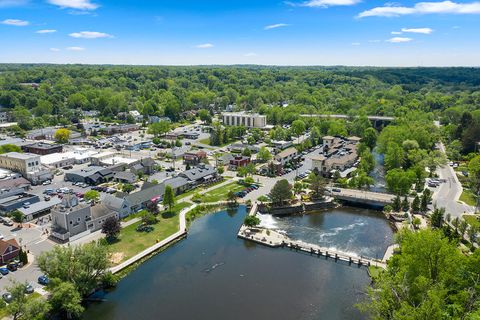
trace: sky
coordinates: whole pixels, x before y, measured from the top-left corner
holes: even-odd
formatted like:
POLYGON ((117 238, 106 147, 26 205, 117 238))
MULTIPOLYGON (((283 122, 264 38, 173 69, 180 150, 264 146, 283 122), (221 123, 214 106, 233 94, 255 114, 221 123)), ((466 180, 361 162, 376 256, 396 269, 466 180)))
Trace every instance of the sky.
POLYGON ((480 66, 480 2, 455 0, 439 1, 413 1, 399 0, 395 2, 355 0, 120 0, 0 0, 0 63, 75 63, 98 64, 178 65, 245 64, 280 65, 416 66, 480 66))

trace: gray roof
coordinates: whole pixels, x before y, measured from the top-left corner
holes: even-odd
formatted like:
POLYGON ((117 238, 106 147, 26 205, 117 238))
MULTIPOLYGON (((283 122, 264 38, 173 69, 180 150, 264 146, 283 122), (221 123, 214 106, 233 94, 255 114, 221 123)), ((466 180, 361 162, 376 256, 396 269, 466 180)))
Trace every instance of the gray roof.
POLYGON ((164 192, 165 186, 164 184, 158 184, 153 186, 128 195, 124 198, 129 202, 129 204, 133 206, 142 204, 154 198, 159 196, 163 196, 164 192))
POLYGON ((61 203, 61 199, 57 197, 53 197, 50 201, 43 201, 31 204, 26 208, 22 207, 18 209, 22 213, 27 216, 31 214, 32 215, 38 212, 40 212, 51 208, 61 203))
POLYGON ((24 188, 22 187, 30 186, 31 184, 31 182, 26 179, 22 177, 18 178, 5 180, 0 181, 0 189, 9 189, 19 187, 24 188))
POLYGON ((80 170, 70 172, 68 173, 73 174, 84 177, 90 177, 96 175, 97 173, 102 176, 103 176, 113 173, 110 169, 97 166, 91 166, 80 170))
POLYGON ((177 189, 189 184, 189 180, 185 179, 187 178, 180 177, 176 177, 164 181, 163 183, 170 186, 174 189, 177 189))
POLYGON ((187 170, 179 174, 179 176, 184 177, 190 180, 191 181, 197 181, 205 177, 216 173, 216 169, 213 167, 209 165, 204 165, 187 170))
POLYGON ((96 204, 92 206, 91 206, 90 210, 92 218, 92 219, 96 219, 110 215, 112 213, 112 209, 108 208, 106 205, 102 204, 96 204))
POLYGON ((102 204, 116 211, 120 211, 120 210, 122 207, 124 200, 121 198, 108 194, 102 199, 102 204))
POLYGON ((125 180, 131 182, 137 181, 136 180, 137 176, 133 173, 128 171, 123 171, 119 172, 116 172, 114 175, 115 178, 118 179, 125 180))

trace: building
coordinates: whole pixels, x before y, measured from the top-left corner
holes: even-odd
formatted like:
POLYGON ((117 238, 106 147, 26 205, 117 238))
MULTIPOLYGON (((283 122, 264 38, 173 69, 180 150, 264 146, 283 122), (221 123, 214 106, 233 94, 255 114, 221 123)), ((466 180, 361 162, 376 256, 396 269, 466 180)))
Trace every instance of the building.
POLYGON ((277 150, 283 150, 288 148, 294 145, 292 141, 272 140, 274 141, 271 141, 272 146, 277 150))
POLYGON ((191 181, 192 185, 197 185, 214 181, 217 179, 218 174, 216 169, 209 165, 201 164, 194 168, 185 171, 179 174, 178 176, 185 178, 191 181))
POLYGON ((38 184, 48 180, 52 179, 53 175, 49 170, 42 165, 39 155, 28 153, 8 152, 10 153, 2 154, 0 156, 0 168, 3 168, 17 172, 34 184, 38 184))
POLYGON ((14 259, 18 257, 21 248, 17 241, 13 238, 12 239, 6 240, 0 240, 0 262, 1 264, 5 264, 14 259))
POLYGON ((324 151, 323 155, 312 157, 312 170, 324 176, 329 177, 336 171, 340 172, 342 177, 342 172, 346 172, 352 168, 358 160, 357 147, 360 139, 353 137, 348 138, 327 136, 323 137, 324 147, 324 151))
POLYGON ((114 172, 114 181, 121 183, 131 184, 135 183, 137 179, 137 175, 131 172, 127 171, 117 171, 119 172, 114 172))
POLYGON ((165 180, 163 183, 166 186, 170 186, 173 190, 176 196, 177 195, 182 194, 191 188, 192 184, 189 180, 183 177, 176 177, 165 180))
MULTIPOLYGON (((55 141, 55 133, 58 129, 59 128, 49 127, 47 128, 37 129, 29 131, 26 136, 27 139, 34 140, 46 140, 55 141)), ((79 138, 81 137, 81 133, 74 131, 70 131, 70 139, 74 139, 79 138)))
POLYGON ((106 134, 110 135, 117 134, 121 134, 139 130, 139 126, 135 124, 121 124, 117 125, 112 125, 101 129, 99 130, 103 132, 106 134))
POLYGON ((0 180, 0 193, 1 195, 2 191, 9 190, 16 188, 22 189, 25 192, 29 190, 31 186, 31 182, 26 179, 22 177, 16 177, 18 178, 0 180))
POLYGON ((50 168, 60 168, 68 166, 75 164, 75 159, 71 153, 57 153, 53 154, 50 154, 41 156, 41 163, 50 168))
POLYGON ((165 188, 165 184, 154 184, 145 182, 141 190, 130 194, 121 193, 119 192, 115 195, 108 194, 102 199, 102 203, 110 209, 116 211, 119 215, 122 218, 146 208, 147 204, 150 202, 156 203, 162 199, 164 194, 165 188))
POLYGON ((240 155, 236 155, 233 159, 230 160, 229 164, 229 168, 232 170, 236 170, 241 167, 246 167, 251 161, 250 157, 240 155))
POLYGON ((147 158, 143 158, 138 162, 137 162, 130 166, 130 171, 137 175, 141 173, 148 175, 149 175, 153 174, 156 170, 156 164, 155 162, 152 158, 148 157, 147 158))
POLYGON ((283 165, 293 160, 298 156, 298 152, 296 148, 292 147, 282 151, 276 155, 275 155, 274 159, 283 165))
POLYGON ((76 196, 68 195, 63 198, 61 203, 55 206, 52 210, 52 229, 51 236, 61 241, 72 241, 87 235, 90 233, 100 229, 107 218, 116 217, 118 220, 118 213, 110 209, 106 206, 102 204, 95 204, 91 206, 85 203, 81 203, 76 196))
POLYGON ((33 144, 22 146, 22 150, 25 152, 41 155, 47 155, 55 153, 61 153, 63 150, 63 146, 59 144, 54 144, 39 142, 33 144))
POLYGON ((8 123, 10 120, 10 116, 9 112, 4 111, 0 111, 0 123, 8 123))
POLYGON ((96 166, 91 166, 84 169, 79 170, 65 173, 65 181, 77 182, 81 182, 86 183, 89 185, 96 185, 107 182, 112 180, 114 176, 113 171, 107 168, 100 167, 96 166))
POLYGON ((52 208, 60 203, 61 203, 61 199, 57 197, 52 197, 52 199, 48 201, 42 201, 27 205, 25 205, 20 208, 17 209, 23 214, 26 221, 30 221, 41 216, 46 214, 50 212, 52 208))
POLYGON ((40 198, 36 195, 30 194, 24 192, 20 192, 17 188, 17 190, 9 190, 8 194, 12 194, 12 195, 7 196, 7 194, 2 194, 2 198, 0 198, 0 211, 4 213, 13 211, 20 208, 24 207, 28 207, 30 205, 40 202, 40 198), (17 193, 13 195, 12 193, 17 193))
POLYGON ((229 126, 243 126, 249 128, 264 128, 267 124, 266 120, 266 116, 255 113, 237 112, 223 112, 222 115, 222 121, 224 125, 229 126))
POLYGON ((138 110, 132 110, 128 112, 130 113, 129 114, 133 117, 136 122, 141 122, 143 119, 143 117, 138 110))
POLYGON ((207 153, 204 151, 200 151, 202 150, 195 152, 188 152, 184 153, 183 158, 184 163, 190 165, 196 165, 200 163, 205 159, 207 158, 207 153))

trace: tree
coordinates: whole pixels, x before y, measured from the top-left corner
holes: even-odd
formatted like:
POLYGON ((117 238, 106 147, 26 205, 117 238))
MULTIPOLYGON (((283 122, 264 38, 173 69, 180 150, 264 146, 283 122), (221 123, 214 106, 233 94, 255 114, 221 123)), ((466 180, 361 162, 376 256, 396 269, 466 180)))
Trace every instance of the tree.
POLYGON ((468 166, 468 167, 470 186, 473 192, 477 197, 477 206, 478 208, 478 203, 480 200, 480 155, 478 155, 470 160, 468 166))
POLYGON ((471 227, 467 229, 467 235, 469 239, 472 244, 476 242, 477 239, 478 229, 476 226, 469 226, 471 227))
POLYGON ((303 188, 303 183, 299 181, 298 181, 294 183, 294 187, 293 187, 295 194, 298 194, 302 192, 303 188))
POLYGON ((37 259, 38 267, 51 279, 57 279, 62 282, 69 282, 73 284, 83 298, 99 287, 106 272, 110 264, 109 256, 107 247, 95 242, 82 245, 72 246, 55 246, 52 250, 41 253, 37 259))
POLYGON ((142 223, 148 225, 152 225, 157 223, 157 219, 154 214, 146 210, 144 210, 141 214, 141 219, 142 223))
POLYGON ((237 197, 235 193, 234 194, 233 190, 230 190, 227 195, 227 198, 228 202, 232 203, 236 203, 237 199, 237 197))
POLYGON ((410 208, 410 204, 407 197, 405 196, 403 200, 401 206, 402 204, 402 207, 403 211, 408 212, 410 208))
POLYGON ((418 195, 416 195, 412 202, 411 208, 413 213, 417 213, 420 212, 420 199, 418 195))
POLYGON ((398 195, 404 195, 408 194, 415 180, 415 174, 411 171, 405 171, 399 168, 393 169, 388 171, 385 177, 388 190, 398 195))
POLYGON ((202 109, 198 111, 198 113, 200 120, 204 122, 206 124, 210 124, 212 122, 212 118, 210 114, 207 110, 203 109, 202 109))
POLYGON ((370 128, 365 129, 362 139, 362 142, 372 150, 374 149, 378 137, 378 133, 374 128, 370 127, 370 128))
POLYGON ((442 227, 444 222, 445 208, 435 208, 431 215, 430 220, 431 218, 431 224, 433 228, 437 228, 438 229, 442 227))
POLYGON ((242 156, 249 157, 251 157, 252 153, 250 149, 249 148, 245 148, 244 150, 243 148, 242 155, 242 156))
POLYGON ((170 122, 165 120, 158 121, 160 122, 150 124, 148 128, 147 133, 152 134, 156 137, 165 135, 167 133, 171 130, 171 124, 170 122))
POLYGON ((76 287, 73 283, 69 282, 54 281, 52 286, 49 287, 49 291, 51 292, 50 301, 53 310, 57 312, 67 319, 78 318, 83 313, 84 309, 82 305, 82 297, 76 287))
POLYGON ((291 190, 292 188, 288 181, 286 179, 282 179, 282 180, 277 181, 272 189, 269 194, 273 204, 276 205, 282 205, 286 200, 290 200, 291 199, 293 195, 291 190))
POLYGON ((175 204, 175 195, 173 189, 170 185, 166 185, 163 199, 163 205, 167 207, 171 211, 172 208, 175 204))
POLYGON ((22 212, 18 210, 13 210, 15 211, 11 212, 11 216, 14 222, 21 224, 25 221, 25 217, 23 213, 22 212))
POLYGON ((257 155, 257 160, 261 161, 262 162, 266 162, 272 159, 272 155, 269 150, 265 147, 261 147, 258 152, 257 155))
POLYGON ((398 239, 401 250, 389 260, 386 270, 377 277, 371 287, 367 289, 368 300, 359 306, 361 310, 369 314, 370 319, 430 319, 469 318, 468 314, 477 308, 470 303, 478 303, 478 289, 476 281, 469 281, 470 277, 478 275, 478 266, 474 266, 480 257, 477 253, 470 257, 464 257, 457 248, 455 244, 450 242, 441 231, 421 230, 417 232, 406 231, 401 232, 398 239), (470 294, 468 292, 474 293, 474 297, 470 294))
POLYGON ((323 198, 325 191, 326 182, 324 178, 320 175, 314 174, 316 173, 311 173, 309 177, 310 179, 310 185, 309 187, 311 191, 312 189, 312 199, 319 199, 323 198))
POLYGON ((465 220, 461 219, 458 229, 459 232, 462 238, 462 240, 468 227, 468 223, 465 220))
POLYGON ((256 216, 249 215, 245 218, 244 223, 247 227, 255 227, 260 224, 260 219, 256 216))
POLYGON ((416 217, 415 217, 412 222, 412 226, 413 225, 415 229, 418 229, 421 224, 421 222, 420 218, 416 217))
POLYGON ((27 303, 27 297, 25 293, 26 288, 26 284, 18 283, 19 282, 14 282, 11 287, 7 287, 6 291, 12 295, 12 300, 9 304, 7 308, 8 313, 13 317, 13 320, 22 319, 25 314, 26 307, 27 303))
POLYGON ((54 135, 54 139, 59 143, 66 143, 69 141, 70 135, 71 133, 69 129, 63 128, 57 129, 54 135))
POLYGON ((112 217, 108 217, 105 221, 102 226, 102 233, 106 234, 107 239, 108 239, 112 240, 117 238, 119 233, 120 233, 121 227, 120 220, 113 216, 112 217))
POLYGON ((293 132, 298 139, 300 136, 301 135, 305 132, 306 128, 305 122, 302 120, 296 120, 292 122, 291 127, 292 132, 293 132))
POLYGON ((394 201, 392 203, 392 209, 396 212, 400 212, 401 210, 402 205, 401 204, 401 200, 400 196, 397 195, 394 199, 394 201))
POLYGON ((130 193, 135 190, 135 188, 132 184, 128 183, 122 185, 122 191, 126 193, 130 193))
POLYGON ((397 144, 393 142, 391 142, 387 145, 387 149, 384 160, 385 166, 388 170, 399 168, 401 168, 403 164, 403 158, 404 154, 402 148, 397 144))
POLYGON ((100 199, 100 193, 98 191, 94 190, 88 190, 90 191, 86 191, 84 195, 84 199, 85 201, 89 201, 98 202, 100 199))

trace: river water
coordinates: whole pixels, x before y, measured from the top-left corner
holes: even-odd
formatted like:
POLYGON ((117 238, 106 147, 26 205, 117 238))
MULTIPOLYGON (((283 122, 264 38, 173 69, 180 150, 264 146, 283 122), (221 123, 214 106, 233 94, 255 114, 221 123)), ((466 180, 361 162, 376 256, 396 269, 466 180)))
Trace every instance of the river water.
MULTIPOLYGON (((105 302, 91 304, 83 316, 87 320, 134 319, 139 320, 150 319, 175 320, 186 319, 207 320, 226 319, 232 320, 258 319, 299 320, 334 319, 365 319, 353 305, 362 300, 364 289, 370 281, 365 269, 280 248, 269 248, 236 238, 236 234, 246 214, 245 206, 231 211, 224 211, 198 219, 192 225, 187 238, 145 262, 120 282, 115 290, 104 295, 105 302)), ((393 234, 386 221, 370 210, 341 208, 325 212, 317 212, 300 217, 271 218, 263 217, 262 221, 288 233, 293 238, 324 244, 331 244, 342 250, 353 251, 366 255, 383 254, 393 234)))

